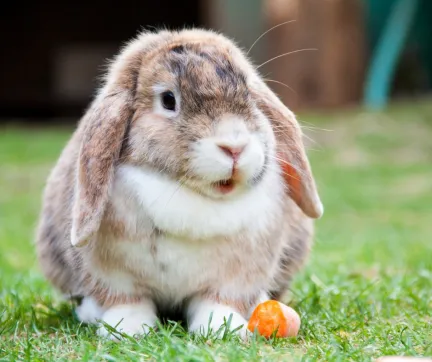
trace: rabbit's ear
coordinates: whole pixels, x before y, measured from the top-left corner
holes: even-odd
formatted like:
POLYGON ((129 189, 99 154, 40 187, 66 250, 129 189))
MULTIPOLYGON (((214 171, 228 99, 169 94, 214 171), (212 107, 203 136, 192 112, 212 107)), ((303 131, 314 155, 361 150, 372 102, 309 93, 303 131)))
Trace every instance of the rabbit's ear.
POLYGON ((323 211, 323 206, 320 200, 303 143, 301 129, 294 115, 267 86, 267 85, 257 78, 252 87, 252 93, 258 107, 270 121, 273 127, 277 144, 277 155, 278 161, 283 171, 289 195, 308 217, 317 218, 322 217, 323 211))
POLYGON ((110 189, 114 178, 115 166, 118 160, 128 124, 132 114, 132 107, 133 97, 128 90, 123 89, 107 94, 102 93, 94 102, 82 120, 82 139, 78 159, 72 220, 71 241, 72 245, 77 246, 85 245, 98 230, 104 213, 110 189))
POLYGON ((72 218, 71 243, 77 246, 85 245, 99 229, 114 179, 115 167, 118 162, 124 140, 134 112, 134 102, 140 69, 145 62, 146 53, 160 43, 163 36, 167 37, 169 33, 156 33, 144 32, 125 46, 111 65, 107 76, 105 85, 80 123, 81 141, 77 164, 76 180, 72 218))

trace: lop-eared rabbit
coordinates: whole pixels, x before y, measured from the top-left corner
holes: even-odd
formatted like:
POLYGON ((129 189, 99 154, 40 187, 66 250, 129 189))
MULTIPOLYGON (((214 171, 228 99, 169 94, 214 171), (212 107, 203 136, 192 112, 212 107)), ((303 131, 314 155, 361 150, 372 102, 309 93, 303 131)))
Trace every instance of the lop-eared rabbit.
POLYGON ((189 331, 205 333, 225 328, 227 319, 232 318, 230 326, 243 337, 247 336, 247 320, 257 304, 270 298, 280 299, 288 288, 290 280, 303 264, 310 248, 313 234, 313 219, 321 216, 323 210, 302 141, 302 133, 295 116, 268 87, 242 51, 224 36, 208 31, 196 30, 145 32, 127 44, 110 65, 104 83, 62 153, 47 182, 37 237, 37 249, 42 270, 48 279, 66 296, 83 298, 76 311, 81 322, 100 323, 98 334, 116 339, 105 327, 105 323, 128 335, 145 335, 161 315, 179 309, 187 320, 189 331))

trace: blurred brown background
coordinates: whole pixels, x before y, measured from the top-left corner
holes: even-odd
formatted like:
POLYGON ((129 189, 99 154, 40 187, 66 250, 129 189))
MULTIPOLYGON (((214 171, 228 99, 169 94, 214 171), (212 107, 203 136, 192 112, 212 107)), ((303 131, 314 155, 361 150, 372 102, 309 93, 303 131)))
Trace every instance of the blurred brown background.
MULTIPOLYGON (((265 31, 276 25, 292 20, 296 21, 278 27, 264 36, 252 49, 251 55, 256 64, 260 64, 278 55, 288 52, 312 48, 317 49, 300 51, 274 60, 259 69, 282 99, 293 109, 340 107, 361 103, 365 76, 371 52, 371 45, 367 35, 367 1, 357 0, 196 0, 178 1, 174 0, 133 2, 125 0, 120 2, 95 1, 84 3, 68 1, 46 3, 35 1, 5 2, 0 13, 1 75, 0 100, 0 118, 20 117, 41 118, 79 116, 93 95, 107 58, 112 57, 123 43, 137 34, 138 30, 166 27, 171 29, 194 26, 202 26, 222 31, 236 40, 246 49, 265 31)), ((421 66, 405 54, 398 67, 392 92, 405 94, 413 91, 430 92, 430 84, 421 83, 423 79, 421 66)))

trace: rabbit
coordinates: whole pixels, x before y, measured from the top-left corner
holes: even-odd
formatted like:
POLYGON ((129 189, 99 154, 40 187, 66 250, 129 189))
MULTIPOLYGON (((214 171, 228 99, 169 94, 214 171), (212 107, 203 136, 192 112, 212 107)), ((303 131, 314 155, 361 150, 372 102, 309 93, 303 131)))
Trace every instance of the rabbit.
POLYGON ((75 312, 81 322, 98 324, 97 335, 113 339, 122 338, 109 331, 108 325, 129 336, 146 335, 162 315, 180 310, 191 333, 212 333, 228 328, 247 339, 247 321, 256 305, 270 298, 280 300, 288 289, 291 279, 307 260, 313 237, 313 220, 322 216, 323 209, 303 144, 301 130, 295 116, 267 86, 244 53, 233 41, 218 33, 201 28, 177 31, 143 32, 127 44, 110 65, 102 86, 82 118, 47 180, 36 238, 37 252, 42 270, 47 279, 67 297, 82 299, 75 312))

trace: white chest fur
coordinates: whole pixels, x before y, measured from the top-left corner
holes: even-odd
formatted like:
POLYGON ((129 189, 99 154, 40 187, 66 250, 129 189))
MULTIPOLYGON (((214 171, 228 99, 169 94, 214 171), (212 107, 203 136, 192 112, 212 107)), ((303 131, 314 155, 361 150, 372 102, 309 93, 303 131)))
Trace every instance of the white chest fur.
POLYGON ((186 188, 179 187, 177 183, 160 174, 130 166, 122 166, 117 172, 115 183, 111 198, 117 217, 125 224, 129 234, 138 235, 131 240, 112 240, 110 251, 123 260, 128 270, 133 270, 133 277, 117 272, 102 278, 116 290, 126 292, 131 291, 133 283, 127 279, 138 277, 153 292, 163 299, 180 300, 200 290, 212 289, 230 298, 255 293, 269 283, 281 245, 279 241, 272 238, 270 232, 280 219, 282 214, 281 204, 283 187, 279 174, 268 172, 260 184, 250 191, 231 200, 217 201, 203 197, 186 188), (153 232, 155 228, 160 231, 154 236, 153 232))

